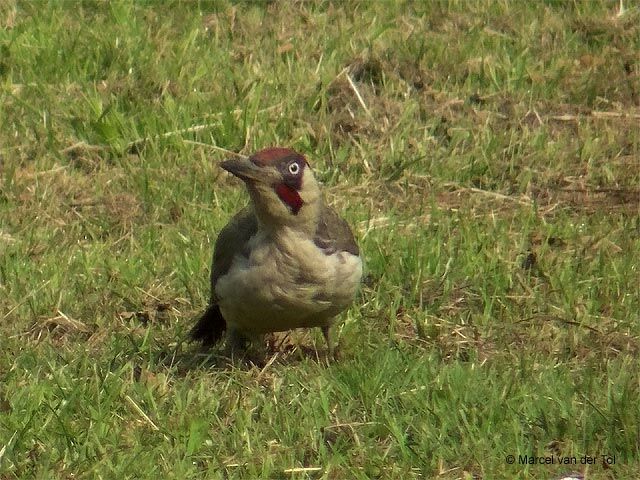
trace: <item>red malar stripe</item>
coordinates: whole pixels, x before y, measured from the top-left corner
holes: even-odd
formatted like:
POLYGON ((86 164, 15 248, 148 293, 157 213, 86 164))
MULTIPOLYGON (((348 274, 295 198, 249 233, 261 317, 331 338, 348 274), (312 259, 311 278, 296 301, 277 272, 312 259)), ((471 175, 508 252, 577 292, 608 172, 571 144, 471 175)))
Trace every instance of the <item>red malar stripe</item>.
POLYGON ((284 184, 278 184, 275 188, 276 192, 279 197, 290 209, 293 214, 296 215, 302 206, 303 202, 297 191, 291 187, 284 184))

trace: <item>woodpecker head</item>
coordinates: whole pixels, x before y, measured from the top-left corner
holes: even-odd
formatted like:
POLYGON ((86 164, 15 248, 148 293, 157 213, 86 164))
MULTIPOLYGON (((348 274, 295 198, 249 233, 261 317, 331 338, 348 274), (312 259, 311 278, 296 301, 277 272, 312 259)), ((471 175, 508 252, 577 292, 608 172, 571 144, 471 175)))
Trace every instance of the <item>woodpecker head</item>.
POLYGON ((244 181, 249 193, 258 219, 264 228, 288 226, 311 233, 315 232, 317 219, 321 209, 321 196, 318 184, 304 156, 290 149, 284 148, 268 148, 258 152, 247 158, 236 158, 223 161, 221 167, 244 181))

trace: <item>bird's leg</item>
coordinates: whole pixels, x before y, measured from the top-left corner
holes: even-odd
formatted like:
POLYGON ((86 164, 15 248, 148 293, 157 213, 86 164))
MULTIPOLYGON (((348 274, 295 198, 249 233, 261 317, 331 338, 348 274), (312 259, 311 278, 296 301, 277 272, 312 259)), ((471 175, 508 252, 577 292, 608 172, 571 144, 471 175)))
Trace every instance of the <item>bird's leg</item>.
POLYGON ((327 344, 328 350, 328 358, 330 359, 334 359, 335 352, 331 341, 330 334, 330 327, 328 326, 322 326, 321 329, 323 335, 327 344))
POLYGON ((264 343, 260 334, 248 334, 235 329, 228 329, 226 345, 224 355, 233 361, 241 359, 255 364, 259 366, 264 364, 265 352, 266 354, 264 343))
POLYGON ((246 351, 249 340, 246 336, 239 331, 235 329, 230 328, 227 333, 225 355, 232 359, 236 355, 241 352, 246 351))

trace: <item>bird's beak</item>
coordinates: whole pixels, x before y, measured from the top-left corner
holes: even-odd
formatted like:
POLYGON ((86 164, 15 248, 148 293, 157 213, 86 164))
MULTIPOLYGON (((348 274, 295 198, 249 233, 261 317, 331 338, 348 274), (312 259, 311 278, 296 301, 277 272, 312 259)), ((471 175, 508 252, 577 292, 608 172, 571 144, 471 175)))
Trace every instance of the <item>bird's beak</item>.
POLYGON ((248 158, 235 158, 223 161, 220 165, 223 169, 245 181, 260 180, 264 175, 261 168, 256 165, 248 158))

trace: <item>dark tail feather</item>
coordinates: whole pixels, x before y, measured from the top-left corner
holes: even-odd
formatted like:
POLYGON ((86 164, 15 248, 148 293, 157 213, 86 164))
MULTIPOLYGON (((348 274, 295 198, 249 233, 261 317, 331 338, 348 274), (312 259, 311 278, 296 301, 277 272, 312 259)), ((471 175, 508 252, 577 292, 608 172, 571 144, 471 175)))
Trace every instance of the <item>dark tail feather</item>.
POLYGON ((190 334, 191 339, 195 341, 199 341, 206 346, 213 346, 221 339, 223 334, 226 329, 226 322, 221 313, 218 305, 213 304, 209 306, 193 328, 191 329, 190 334))

